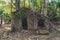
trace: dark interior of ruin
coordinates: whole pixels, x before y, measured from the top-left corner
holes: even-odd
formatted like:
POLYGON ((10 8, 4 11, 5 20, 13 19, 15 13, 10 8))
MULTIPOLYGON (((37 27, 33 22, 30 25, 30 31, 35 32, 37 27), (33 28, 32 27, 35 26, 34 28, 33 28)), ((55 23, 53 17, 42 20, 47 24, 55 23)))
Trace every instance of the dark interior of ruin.
POLYGON ((38 21, 38 27, 45 27, 44 24, 44 20, 40 19, 38 21))
POLYGON ((23 29, 27 30, 28 28, 27 23, 27 19, 25 17, 22 21, 22 25, 23 29))
MULTIPOLYGON (((22 21, 22 26, 24 30, 27 30, 28 28, 27 19, 25 17, 22 21)), ((44 22, 44 20, 40 19, 38 21, 38 27, 45 27, 44 22)))

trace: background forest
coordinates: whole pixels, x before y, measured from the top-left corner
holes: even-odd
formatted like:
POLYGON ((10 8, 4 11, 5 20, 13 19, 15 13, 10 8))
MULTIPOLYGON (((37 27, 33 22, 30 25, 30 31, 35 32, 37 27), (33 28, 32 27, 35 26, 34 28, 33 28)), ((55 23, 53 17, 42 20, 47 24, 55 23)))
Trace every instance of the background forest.
MULTIPOLYGON (((58 0, 47 0, 49 1, 46 0, 46 5, 45 6, 47 7, 45 7, 48 11, 49 13, 48 13, 50 17, 50 19, 54 19, 55 18, 59 19, 60 17, 60 1, 58 0), (51 12, 52 13, 50 13, 50 12, 51 12)), ((1 16, 1 11, 4 11, 4 16, 6 17, 5 20, 9 20, 7 21, 11 20, 11 11, 13 11, 12 12, 16 10, 15 4, 15 0, 0 0, 0 14, 1 16), (12 6, 12 10, 11 10, 11 6, 12 6), (12 5, 11 4, 12 2, 12 5)), ((41 5, 40 0, 32 0, 34 1, 30 0, 20 0, 20 7, 21 7, 34 8, 32 9, 38 12, 41 8, 41 5)), ((21 15, 22 15, 22 14, 21 13, 21 15)))

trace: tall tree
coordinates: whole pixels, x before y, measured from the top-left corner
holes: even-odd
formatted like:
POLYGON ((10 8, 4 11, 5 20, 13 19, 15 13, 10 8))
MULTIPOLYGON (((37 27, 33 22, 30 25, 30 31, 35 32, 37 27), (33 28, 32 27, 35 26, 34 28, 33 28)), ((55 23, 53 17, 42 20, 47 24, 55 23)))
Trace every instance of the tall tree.
POLYGON ((20 0, 15 0, 15 5, 16 11, 14 12, 12 12, 12 31, 21 31, 22 27, 22 21, 16 17, 17 12, 16 14, 16 12, 20 9, 20 0))
POLYGON ((45 19, 44 24, 46 28, 48 32, 49 29, 49 26, 46 16, 47 11, 46 6, 46 0, 41 0, 41 4, 40 2, 41 8, 41 15, 43 18, 44 21, 45 19))

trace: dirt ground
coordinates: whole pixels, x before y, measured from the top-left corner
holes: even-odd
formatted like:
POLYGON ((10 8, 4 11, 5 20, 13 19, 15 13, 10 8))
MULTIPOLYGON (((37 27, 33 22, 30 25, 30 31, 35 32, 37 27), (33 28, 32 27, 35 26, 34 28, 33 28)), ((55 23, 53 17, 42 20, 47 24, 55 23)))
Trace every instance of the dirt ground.
MULTIPOLYGON (((22 30, 21 32, 11 33, 7 32, 7 30, 10 30, 10 26, 9 25, 6 27, 1 27, 0 30, 0 40, 60 40, 60 34, 56 32, 53 31, 48 34, 50 35, 40 35, 36 34, 32 31, 22 30), (9 27, 8 28, 8 26, 9 26, 9 27)), ((59 30, 60 28, 59 29, 60 25, 56 25, 59 30)), ((6 26, 5 24, 4 26, 6 26)))
POLYGON ((60 40, 60 21, 57 21, 57 22, 53 22, 54 25, 56 29, 58 30, 58 31, 54 30, 49 33, 50 40, 60 40), (58 32, 59 31, 59 32, 58 32))
POLYGON ((0 31, 0 40, 48 40, 49 38, 49 36, 47 35, 37 35, 33 33, 35 32, 24 30, 20 31, 22 32, 11 33, 7 33, 6 28, 5 30, 1 28, 0 31))

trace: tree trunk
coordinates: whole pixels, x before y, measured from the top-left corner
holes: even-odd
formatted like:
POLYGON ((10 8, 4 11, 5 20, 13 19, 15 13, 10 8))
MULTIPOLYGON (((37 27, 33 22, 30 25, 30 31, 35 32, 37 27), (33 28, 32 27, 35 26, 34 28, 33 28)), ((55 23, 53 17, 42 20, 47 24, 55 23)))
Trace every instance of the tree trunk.
MULTIPOLYGON (((47 11, 46 4, 46 0, 41 0, 41 12, 42 16, 46 16, 47 18, 47 11)), ((46 18, 44 23, 47 30, 49 30, 49 25, 47 20, 46 18)))
MULTIPOLYGON (((12 15, 12 31, 15 31, 13 32, 17 31, 21 31, 22 29, 22 22, 20 18, 19 20, 16 16, 16 12, 13 12, 12 15)), ((15 0, 15 3, 16 11, 20 9, 20 0, 15 0)))
POLYGON ((20 0, 15 0, 15 6, 16 10, 19 10, 20 8, 20 0))
POLYGON ((46 0, 41 0, 41 14, 46 16, 47 12, 46 5, 46 3, 47 5, 46 0))
POLYGON ((22 22, 19 18, 18 20, 16 16, 15 15, 17 14, 13 13, 12 14, 13 18, 12 16, 12 31, 21 31, 22 29, 22 22))

